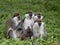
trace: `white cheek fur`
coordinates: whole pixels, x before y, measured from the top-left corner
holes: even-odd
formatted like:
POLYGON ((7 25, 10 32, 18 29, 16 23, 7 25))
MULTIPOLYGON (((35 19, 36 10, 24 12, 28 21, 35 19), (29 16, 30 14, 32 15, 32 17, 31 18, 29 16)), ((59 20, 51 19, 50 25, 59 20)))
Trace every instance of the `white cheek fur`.
POLYGON ((29 14, 25 14, 26 19, 28 16, 29 18, 29 14))

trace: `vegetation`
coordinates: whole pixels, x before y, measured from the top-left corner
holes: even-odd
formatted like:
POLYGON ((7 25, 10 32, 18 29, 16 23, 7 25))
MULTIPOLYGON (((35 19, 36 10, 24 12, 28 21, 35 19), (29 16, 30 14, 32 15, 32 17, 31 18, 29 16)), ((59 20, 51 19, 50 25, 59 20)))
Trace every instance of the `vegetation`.
POLYGON ((0 45, 30 45, 28 44, 33 45, 33 43, 36 45, 50 45, 54 42, 56 42, 60 45, 60 36, 59 38, 60 34, 60 0, 0 0, 0 45), (22 41, 19 39, 14 40, 8 39, 6 38, 4 32, 5 24, 6 20, 12 16, 12 13, 16 11, 17 13, 18 11, 21 17, 21 19, 23 19, 25 12, 29 10, 32 10, 34 12, 32 13, 41 12, 44 17, 43 21, 45 22, 45 27, 46 31, 45 34, 45 38, 42 40, 38 38, 39 39, 27 40, 22 41))

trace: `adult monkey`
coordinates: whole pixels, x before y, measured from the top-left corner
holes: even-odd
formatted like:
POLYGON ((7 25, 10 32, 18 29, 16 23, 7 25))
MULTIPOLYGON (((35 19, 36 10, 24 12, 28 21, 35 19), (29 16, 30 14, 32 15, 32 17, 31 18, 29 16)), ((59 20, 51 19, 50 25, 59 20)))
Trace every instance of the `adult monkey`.
POLYGON ((30 10, 26 12, 25 17, 23 23, 23 29, 25 29, 29 26, 32 30, 33 23, 34 25, 34 19, 33 21, 34 13, 33 15, 32 10, 31 12, 30 10))
MULTIPOLYGON (((22 24, 23 28, 23 30, 25 30, 29 27, 32 32, 33 32, 33 27, 32 29, 34 22, 33 18, 34 16, 33 12, 29 10, 29 11, 26 12, 25 17, 22 22, 23 22, 23 26, 22 24)), ((32 38, 31 36, 30 38, 32 38)))
POLYGON ((45 31, 44 21, 43 23, 42 20, 38 19, 37 19, 34 24, 33 27, 33 34, 34 38, 37 37, 41 37, 39 38, 43 39, 45 31))
POLYGON ((20 18, 19 13, 14 13, 13 17, 7 20, 6 22, 5 29, 5 33, 8 38, 10 37, 11 38, 16 38, 17 37, 15 33, 13 32, 16 32, 12 30, 17 30, 19 27, 21 22, 20 18))

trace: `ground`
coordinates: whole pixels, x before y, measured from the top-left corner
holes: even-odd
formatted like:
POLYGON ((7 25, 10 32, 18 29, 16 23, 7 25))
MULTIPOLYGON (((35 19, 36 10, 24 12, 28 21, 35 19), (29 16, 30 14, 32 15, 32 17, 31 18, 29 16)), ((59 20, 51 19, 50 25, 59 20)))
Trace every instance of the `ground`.
POLYGON ((30 45, 28 44, 33 45, 32 43, 34 43, 36 45, 50 45, 54 42, 59 44, 57 45, 60 45, 60 36, 59 38, 60 34, 60 0, 0 0, 0 45, 30 45), (40 13, 44 16, 43 20, 45 23, 45 30, 46 30, 45 34, 45 38, 42 40, 38 38, 36 39, 30 40, 26 40, 22 41, 19 39, 13 40, 5 38, 4 30, 5 26, 5 24, 6 20, 10 18, 11 17, 12 17, 13 12, 19 12, 19 13, 21 17, 21 19, 23 19, 25 12, 29 10, 32 10, 34 12, 32 13, 42 12, 40 13))

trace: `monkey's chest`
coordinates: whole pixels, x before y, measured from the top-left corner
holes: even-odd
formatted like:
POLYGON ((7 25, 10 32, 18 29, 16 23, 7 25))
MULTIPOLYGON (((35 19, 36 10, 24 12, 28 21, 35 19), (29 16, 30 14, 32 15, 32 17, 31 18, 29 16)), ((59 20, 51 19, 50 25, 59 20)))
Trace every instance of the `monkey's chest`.
POLYGON ((28 20, 30 19, 24 21, 24 27, 28 27, 29 25, 30 29, 33 24, 34 23, 33 20, 28 20))
POLYGON ((39 33, 41 28, 41 24, 39 23, 38 22, 36 26, 35 24, 35 29, 33 30, 37 33, 39 33))

